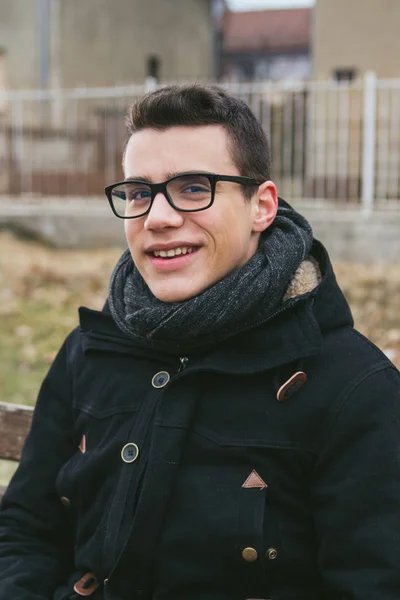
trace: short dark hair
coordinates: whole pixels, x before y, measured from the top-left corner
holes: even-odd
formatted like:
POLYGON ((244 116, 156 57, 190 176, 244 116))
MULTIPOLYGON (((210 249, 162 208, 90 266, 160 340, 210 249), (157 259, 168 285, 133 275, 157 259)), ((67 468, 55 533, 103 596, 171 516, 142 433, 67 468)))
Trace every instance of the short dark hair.
MULTIPOLYGON (((240 174, 261 181, 265 181, 271 178, 270 173, 271 163, 269 142, 261 125, 247 104, 231 95, 221 88, 215 85, 185 84, 187 85, 169 85, 148 93, 130 106, 126 116, 127 142, 133 133, 149 128, 164 130, 174 126, 200 126, 216 124, 222 125, 228 134, 231 157, 240 174)), ((245 190, 246 198, 251 197, 253 190, 245 190)))

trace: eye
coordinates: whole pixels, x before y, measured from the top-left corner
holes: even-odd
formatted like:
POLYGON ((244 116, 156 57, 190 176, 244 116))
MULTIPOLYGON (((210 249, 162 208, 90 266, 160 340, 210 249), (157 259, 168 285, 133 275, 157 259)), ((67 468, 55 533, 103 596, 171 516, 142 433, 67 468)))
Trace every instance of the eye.
POLYGON ((139 191, 135 191, 131 196, 131 199, 134 200, 138 200, 147 199, 151 197, 151 193, 149 191, 145 190, 137 190, 139 191))
POLYGON ((187 186, 182 190, 184 194, 185 193, 191 194, 207 192, 208 188, 204 185, 198 184, 192 184, 188 186, 187 186))
POLYGON ((151 191, 146 187, 130 186, 126 191, 126 198, 128 202, 135 202, 146 201, 151 199, 151 191))

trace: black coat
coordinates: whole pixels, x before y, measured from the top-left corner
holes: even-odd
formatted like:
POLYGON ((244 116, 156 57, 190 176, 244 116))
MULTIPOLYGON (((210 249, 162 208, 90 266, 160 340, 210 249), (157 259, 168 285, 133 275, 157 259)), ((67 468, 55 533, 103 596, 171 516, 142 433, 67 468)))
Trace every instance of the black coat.
POLYGON ((80 327, 67 338, 43 384, 21 462, 5 496, 0 513, 0 600, 41 600, 78 598, 72 587, 84 574, 93 573, 78 583, 78 591, 93 591, 92 600, 241 600, 252 599, 295 600, 399 600, 400 594, 400 380, 398 371, 375 346, 354 330, 350 310, 338 287, 324 249, 316 242, 313 251, 323 271, 323 280, 316 290, 289 301, 264 325, 241 333, 204 353, 185 357, 158 354, 137 348, 119 331, 108 313, 80 309, 80 327), (286 395, 277 392, 293 373, 305 371, 307 382, 297 377, 286 395))

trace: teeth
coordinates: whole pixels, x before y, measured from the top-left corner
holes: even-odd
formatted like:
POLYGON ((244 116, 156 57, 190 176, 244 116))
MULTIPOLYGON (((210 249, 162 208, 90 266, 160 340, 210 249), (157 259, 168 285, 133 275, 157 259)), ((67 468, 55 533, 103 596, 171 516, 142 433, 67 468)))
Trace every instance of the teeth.
POLYGON ((167 250, 169 251, 161 250, 156 250, 153 252, 154 256, 159 257, 166 258, 170 258, 181 255, 185 255, 190 253, 193 252, 194 248, 192 247, 178 247, 178 248, 167 250))

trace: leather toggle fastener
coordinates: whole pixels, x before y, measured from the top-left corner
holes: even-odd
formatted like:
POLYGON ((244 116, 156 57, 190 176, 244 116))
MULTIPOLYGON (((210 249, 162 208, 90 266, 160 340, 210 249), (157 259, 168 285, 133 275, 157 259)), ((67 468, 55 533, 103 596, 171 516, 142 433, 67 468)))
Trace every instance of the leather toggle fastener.
POLYGON ((280 387, 277 393, 277 399, 283 402, 291 398, 307 381, 307 377, 306 373, 300 371, 292 375, 289 380, 280 387))
POLYGON ((242 488, 257 488, 261 490, 267 488, 268 486, 255 470, 253 470, 242 485, 242 488))
POLYGON ((80 450, 82 454, 86 453, 86 436, 87 435, 83 434, 81 441, 79 445, 79 450, 80 450))
POLYGON ((74 586, 74 590, 78 595, 83 596, 89 596, 93 594, 97 590, 99 586, 99 582, 97 580, 95 576, 92 572, 88 572, 77 582, 76 582, 74 586))

